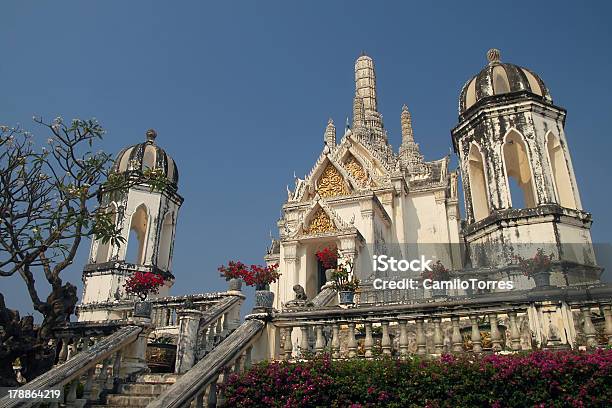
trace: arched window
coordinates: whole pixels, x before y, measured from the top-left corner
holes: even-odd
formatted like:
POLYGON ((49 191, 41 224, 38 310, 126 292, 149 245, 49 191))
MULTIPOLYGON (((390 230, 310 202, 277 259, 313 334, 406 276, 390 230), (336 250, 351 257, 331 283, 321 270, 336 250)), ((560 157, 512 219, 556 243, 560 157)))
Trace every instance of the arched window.
MULTIPOLYGON (((103 242, 99 239, 95 259, 95 263, 103 263, 109 261, 110 251, 112 246, 110 242, 111 241, 103 242)), ((118 217, 116 204, 113 202, 108 206, 107 213, 111 214, 111 218, 112 224, 116 226, 118 217)))
POLYGON ((574 193, 572 187, 570 176, 564 152, 560 142, 559 138, 552 133, 549 133, 546 141, 549 160, 553 177, 554 184, 558 202, 561 206, 569 208, 577 208, 574 193))
POLYGON ((469 151, 468 160, 469 185, 471 197, 472 208, 475 220, 476 221, 483 219, 489 215, 489 206, 487 196, 487 190, 483 156, 476 144, 472 144, 469 151))
POLYGON ((505 142, 503 146, 503 153, 510 198, 510 203, 514 202, 513 207, 518 208, 530 208, 536 206, 536 199, 533 184, 533 177, 525 143, 521 135, 517 132, 513 130, 505 137, 505 142), (516 193, 522 192, 522 204, 519 196, 516 193), (518 192, 515 188, 514 195, 512 186, 517 186, 518 192))
POLYGON ((167 270, 170 266, 170 254, 172 245, 173 225, 173 214, 169 211, 165 216, 162 225, 160 239, 158 249, 158 267, 163 270, 167 270))
POLYGON ((148 221, 148 213, 145 205, 141 204, 132 215, 130 227, 130 235, 126 250, 126 261, 130 263, 139 264, 144 264, 144 254, 148 221))

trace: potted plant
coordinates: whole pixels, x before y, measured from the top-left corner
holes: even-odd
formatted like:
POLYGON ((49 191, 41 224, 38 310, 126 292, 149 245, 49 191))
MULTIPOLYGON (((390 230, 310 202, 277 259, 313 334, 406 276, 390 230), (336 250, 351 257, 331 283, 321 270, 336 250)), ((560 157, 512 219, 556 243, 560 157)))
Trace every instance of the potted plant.
POLYGON ((125 281, 124 287, 127 294, 136 295, 141 300, 134 303, 134 317, 145 317, 150 318, 151 314, 151 306, 150 302, 146 302, 148 295, 152 293, 157 294, 164 283, 165 279, 162 275, 150 272, 143 272, 137 271, 125 281))
POLYGON ((333 274, 338 265, 338 253, 337 248, 325 247, 323 250, 315 252, 318 259, 322 264, 325 269, 326 282, 331 282, 333 274))
MULTIPOLYGON (((422 272, 420 277, 424 280, 429 280, 433 283, 435 282, 448 281, 450 278, 450 272, 439 260, 431 266, 431 270, 422 272)), ((432 288, 432 297, 446 296, 446 288, 432 288)))
POLYGON ((148 367, 155 373, 170 373, 174 372, 174 366, 176 358, 176 345, 174 344, 174 337, 161 335, 159 336, 155 336, 148 341, 146 352, 146 359, 148 367))
POLYGON ((279 279, 280 275, 278 271, 278 264, 268 266, 252 265, 247 269, 242 271, 242 278, 247 286, 255 286, 256 291, 255 306, 257 308, 261 308, 268 309, 272 308, 274 297, 274 293, 269 290, 269 285, 275 282, 279 279))
POLYGON ((553 254, 545 255, 543 248, 538 248, 535 255, 531 258, 526 259, 517 255, 516 258, 518 261, 519 267, 525 276, 529 278, 533 278, 537 288, 550 286, 550 270, 553 258, 553 254))
POLYGON ((346 262, 338 264, 332 274, 333 286, 338 293, 339 298, 339 302, 341 305, 354 304, 354 295, 360 284, 359 279, 355 278, 351 273, 353 264, 347 260, 346 262))
POLYGON ((242 286, 242 279, 244 274, 247 269, 246 265, 239 261, 229 261, 227 266, 223 265, 218 268, 218 270, 223 278, 225 278, 228 283, 228 289, 231 291, 240 291, 242 286))

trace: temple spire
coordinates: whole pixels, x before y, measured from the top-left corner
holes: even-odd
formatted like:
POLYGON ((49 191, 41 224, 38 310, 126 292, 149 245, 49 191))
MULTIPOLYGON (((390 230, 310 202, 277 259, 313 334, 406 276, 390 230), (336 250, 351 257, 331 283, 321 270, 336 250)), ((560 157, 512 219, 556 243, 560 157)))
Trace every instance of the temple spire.
POLYGON ((326 127, 324 138, 324 143, 331 148, 336 146, 336 129, 333 120, 329 117, 328 123, 326 127))
POLYGON ((365 114, 364 103, 363 98, 356 94, 354 98, 353 111, 353 123, 352 130, 366 126, 365 125, 365 114))
POLYGON ((402 108, 401 117, 402 142, 402 145, 409 143, 414 142, 414 138, 411 119, 411 115, 409 111, 407 106, 404 104, 402 108))
POLYGON ((383 128, 382 117, 378 111, 377 102, 376 75, 372 58, 363 53, 357 59, 355 63, 355 90, 356 98, 358 97, 362 100, 364 115, 364 122, 367 127, 373 128, 382 131, 383 128))

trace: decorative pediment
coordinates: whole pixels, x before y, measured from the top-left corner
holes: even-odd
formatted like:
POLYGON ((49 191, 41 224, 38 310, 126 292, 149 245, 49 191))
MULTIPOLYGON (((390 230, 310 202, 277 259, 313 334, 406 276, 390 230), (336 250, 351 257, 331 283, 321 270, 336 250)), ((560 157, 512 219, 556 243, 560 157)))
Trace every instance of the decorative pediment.
POLYGON ((310 220, 309 224, 304 228, 304 233, 309 234, 317 234, 337 231, 336 227, 331 219, 323 209, 324 208, 319 207, 317 211, 314 215, 310 220))
POLYGON ((349 195, 350 192, 343 176, 333 164, 328 163, 316 183, 316 191, 319 195, 319 196, 324 198, 349 195))

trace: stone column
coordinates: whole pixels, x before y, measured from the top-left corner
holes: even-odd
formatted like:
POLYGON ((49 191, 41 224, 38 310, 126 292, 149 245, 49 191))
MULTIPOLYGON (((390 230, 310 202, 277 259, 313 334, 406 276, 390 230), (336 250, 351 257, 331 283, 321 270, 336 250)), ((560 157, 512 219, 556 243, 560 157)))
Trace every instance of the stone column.
POLYGON ((290 326, 285 329, 285 337, 283 350, 284 354, 284 359, 286 360, 290 360, 292 356, 293 349, 292 336, 293 327, 290 326))
MULTIPOLYGON (((133 317, 132 319, 133 323, 143 327, 143 329, 136 339, 129 345, 125 349, 122 353, 122 360, 120 368, 121 376, 123 379, 129 375, 143 372, 148 369, 145 356, 148 337, 152 330, 153 329, 150 318, 143 318, 133 317)), ((115 371, 112 375, 116 377, 115 371)))
POLYGON ((364 323, 365 331, 364 348, 365 354, 363 355, 367 358, 371 358, 373 356, 372 349, 373 344, 372 331, 372 324, 371 322, 368 322, 364 323))
POLYGON ((408 351, 408 340, 407 325, 407 321, 405 320, 400 320, 398 324, 399 324, 400 332, 399 342, 400 352, 400 356, 404 358, 408 356, 409 352, 408 351))
POLYGON ((315 350, 317 354, 321 354, 324 352, 325 346, 325 340, 323 334, 323 330, 324 326, 319 324, 315 327, 316 338, 315 343, 315 350))
POLYGON ((511 348, 516 351, 521 349, 520 334, 517 321, 517 312, 513 311, 507 313, 509 320, 511 340, 511 348))
POLYGON ((491 329, 491 333, 492 351, 499 351, 502 349, 501 342, 501 334, 500 334, 497 322, 497 314, 489 314, 489 318, 491 329))
POLYGON ((471 338, 473 346, 473 352, 478 353, 482 352, 482 344, 480 331, 478 325, 478 316, 470 316, 471 326, 472 331, 471 332, 471 338))
POLYGON ((348 357, 351 358, 356 356, 357 354, 357 342, 355 336, 355 323, 353 322, 349 322, 348 325, 348 345, 347 343, 348 351, 348 357))
POLYGON ((332 357, 335 358, 339 358, 340 356, 340 346, 339 333, 340 329, 339 324, 338 322, 333 322, 332 325, 332 343, 331 341, 332 357))
POLYGON ((438 317, 433 319, 434 327, 434 345, 435 353, 438 354, 442 354, 444 351, 444 342, 442 334, 441 325, 441 318, 438 317))
POLYGON ((382 351, 384 355, 391 355, 392 353, 392 349, 391 340, 389 334, 389 322, 387 321, 383 321, 382 323, 381 321, 382 331, 382 336, 381 343, 382 351))
POLYGON ((187 372, 195 363, 197 352, 197 345, 199 325, 203 312, 193 309, 184 309, 177 312, 179 323, 179 331, 177 343, 177 349, 175 367, 175 372, 179 374, 187 372))

